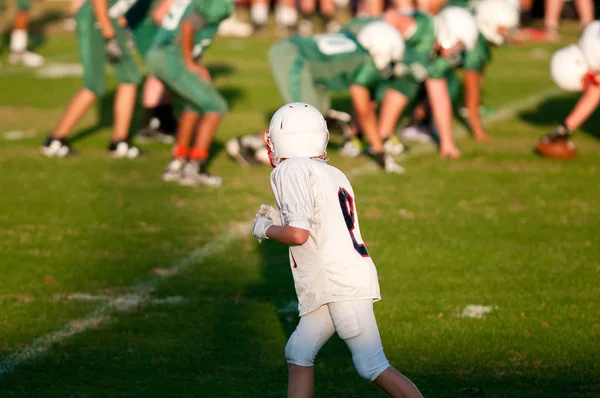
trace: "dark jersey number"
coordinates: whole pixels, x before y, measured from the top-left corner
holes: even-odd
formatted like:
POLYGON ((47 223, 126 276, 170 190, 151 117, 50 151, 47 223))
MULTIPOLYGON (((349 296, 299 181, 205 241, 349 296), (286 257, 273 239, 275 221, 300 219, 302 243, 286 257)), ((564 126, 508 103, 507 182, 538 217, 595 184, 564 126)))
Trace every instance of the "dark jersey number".
POLYGON ((338 192, 338 196, 342 212, 346 225, 348 229, 355 249, 361 256, 366 257, 370 257, 364 244, 359 244, 354 234, 355 224, 354 199, 345 188, 340 188, 338 192))

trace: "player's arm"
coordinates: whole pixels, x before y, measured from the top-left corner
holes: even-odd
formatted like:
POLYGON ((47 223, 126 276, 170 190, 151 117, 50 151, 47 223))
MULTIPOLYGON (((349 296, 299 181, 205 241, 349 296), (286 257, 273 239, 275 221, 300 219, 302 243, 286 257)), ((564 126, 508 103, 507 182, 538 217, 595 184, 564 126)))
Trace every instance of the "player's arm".
POLYGON ((600 85, 590 85, 585 91, 581 98, 578 101, 574 108, 564 121, 564 125, 570 132, 580 127, 591 115, 598 107, 600 104, 600 85))
POLYGON ((175 0, 164 0, 160 2, 160 3, 155 9, 152 13, 151 17, 154 22, 158 25, 161 25, 163 18, 168 14, 169 10, 171 7, 175 2, 175 0))
POLYGON ((103 37, 107 40, 114 38, 116 34, 111 22, 108 11, 108 4, 107 0, 92 0, 92 5, 95 16, 100 28, 103 37))
POLYGON ((204 26, 204 20, 197 14, 193 13, 190 17, 183 20, 181 28, 181 48, 184 61, 187 68, 199 74, 201 78, 207 81, 211 80, 210 74, 206 68, 206 67, 197 63, 193 56, 193 52, 195 32, 204 26))
POLYGON ((461 155, 454 143, 452 136, 452 107, 447 85, 447 81, 443 78, 435 79, 429 78, 425 82, 427 93, 431 103, 435 124, 438 130, 440 141, 440 156, 457 158, 461 155))
POLYGON ((359 124, 368 140, 374 152, 377 153, 383 152, 383 145, 382 140, 377 131, 377 120, 375 110, 372 106, 370 92, 368 88, 355 84, 350 86, 350 92, 352 99, 355 114, 356 114, 359 124))
POLYGON ((266 229, 266 237, 277 241, 284 244, 292 246, 296 246, 304 244, 308 239, 309 235, 309 231, 305 229, 301 228, 293 227, 289 225, 281 226, 276 225, 272 225, 266 229))
POLYGON ((468 113, 468 119, 472 129, 474 137, 477 139, 484 139, 488 137, 484 129, 480 114, 481 94, 481 89, 483 77, 482 73, 472 70, 465 70, 464 73, 465 95, 465 103, 468 113))

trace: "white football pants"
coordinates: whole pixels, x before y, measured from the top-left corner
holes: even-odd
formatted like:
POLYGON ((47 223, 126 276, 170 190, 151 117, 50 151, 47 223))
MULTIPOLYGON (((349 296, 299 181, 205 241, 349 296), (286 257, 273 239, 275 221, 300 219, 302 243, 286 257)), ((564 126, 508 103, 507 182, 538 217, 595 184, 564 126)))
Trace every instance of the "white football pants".
POLYGON ((312 368, 317 353, 335 332, 345 341, 351 352, 354 365, 360 376, 372 382, 390 365, 384 353, 374 313, 372 300, 357 300, 355 301, 344 301, 323 305, 318 309, 301 317, 299 324, 286 345, 285 354, 288 363, 312 368))

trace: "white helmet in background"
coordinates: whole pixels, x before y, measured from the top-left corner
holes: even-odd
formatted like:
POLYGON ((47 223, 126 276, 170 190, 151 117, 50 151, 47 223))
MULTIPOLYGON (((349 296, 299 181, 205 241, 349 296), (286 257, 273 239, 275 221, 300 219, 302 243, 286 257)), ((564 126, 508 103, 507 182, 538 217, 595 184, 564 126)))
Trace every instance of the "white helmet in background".
POLYGON ((475 19, 479 30, 488 41, 497 45, 505 44, 508 35, 518 27, 520 18, 519 11, 515 8, 506 0, 483 0, 477 4, 475 11, 475 19))
POLYGON ((505 1, 511 6, 514 8, 520 13, 521 9, 521 0, 503 0, 505 1))
POLYGON ((568 91, 583 91, 583 78, 589 70, 583 51, 576 45, 570 45, 555 52, 552 57, 550 65, 550 70, 552 78, 556 85, 563 90, 568 91))
POLYGON ((600 21, 594 21, 585 28, 579 42, 579 46, 583 52, 589 66, 593 71, 600 71, 600 21))
POLYGON ((450 6, 443 9, 440 13, 435 16, 435 33, 436 41, 444 48, 450 48, 460 43, 464 44, 465 49, 469 51, 473 49, 477 41, 479 32, 474 17, 464 8, 454 6, 450 6))
POLYGON ((382 21, 376 21, 368 24, 361 29, 357 35, 357 39, 361 46, 369 52, 378 70, 382 71, 389 66, 391 62, 397 62, 403 59, 405 48, 404 40, 399 31, 391 25, 382 21))
POLYGON ((282 159, 298 157, 306 157, 310 158, 317 157, 326 159, 327 154, 326 149, 329 138, 329 134, 326 123, 322 114, 314 107, 308 104, 297 102, 284 105, 272 117, 269 130, 266 135, 266 139, 270 154, 271 162, 274 167, 278 165, 282 159))

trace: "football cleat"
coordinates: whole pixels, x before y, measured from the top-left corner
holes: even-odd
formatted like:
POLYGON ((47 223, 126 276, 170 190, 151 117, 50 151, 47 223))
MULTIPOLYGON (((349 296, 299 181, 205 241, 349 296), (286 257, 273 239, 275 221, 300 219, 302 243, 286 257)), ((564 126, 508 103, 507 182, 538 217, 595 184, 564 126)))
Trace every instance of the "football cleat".
POLYGON ((235 15, 233 15, 225 20, 221 22, 218 29, 218 33, 220 36, 233 37, 240 37, 245 38, 251 36, 254 32, 252 25, 243 22, 237 19, 235 15))
POLYGON ((9 64, 14 65, 21 65, 30 68, 38 68, 44 65, 46 59, 42 56, 32 52, 26 51, 21 53, 13 52, 9 55, 8 60, 9 64))
POLYGON ((229 140, 226 144, 226 150, 229 156, 235 160, 239 164, 244 167, 248 167, 254 165, 258 163, 257 159, 255 159, 255 151, 245 142, 244 137, 239 137, 229 140))
POLYGON ((405 170, 403 167, 396 163, 392 156, 384 152, 372 154, 372 155, 375 160, 387 173, 392 174, 401 174, 405 172, 405 170))
POLYGON ((339 151, 340 155, 345 157, 352 158, 358 157, 363 151, 363 147, 362 143, 359 139, 355 137, 347 140, 343 145, 339 151))
POLYGON ((206 162, 196 161, 189 161, 183 168, 181 179, 179 181, 180 185, 188 186, 205 185, 213 187, 220 187, 223 182, 222 178, 209 174, 206 169, 206 162))
POLYGON ((142 141, 154 141, 163 143, 168 145, 173 144, 174 140, 175 140, 173 136, 165 133, 159 128, 155 128, 151 125, 142 128, 137 132, 136 138, 138 138, 142 141))
POLYGON ((141 150, 137 147, 132 145, 126 141, 120 141, 116 142, 111 142, 108 147, 108 151, 110 156, 114 158, 124 158, 133 159, 138 157, 142 154, 141 150))
POLYGON ((391 135, 391 136, 385 139, 383 144, 385 152, 390 155, 398 155, 404 152, 405 148, 404 146, 400 141, 397 136, 393 135, 391 135))
POLYGON ((169 182, 178 181, 180 180, 183 174, 183 170, 187 162, 186 158, 173 158, 169 163, 165 171, 162 176, 163 181, 169 182))
POLYGON ((433 139, 426 126, 409 126, 400 130, 400 135, 403 140, 407 141, 424 143, 425 144, 433 142, 433 139))
POLYGON ((42 155, 49 157, 59 157, 61 158, 73 155, 77 153, 67 144, 66 139, 55 139, 49 136, 41 149, 42 155))

